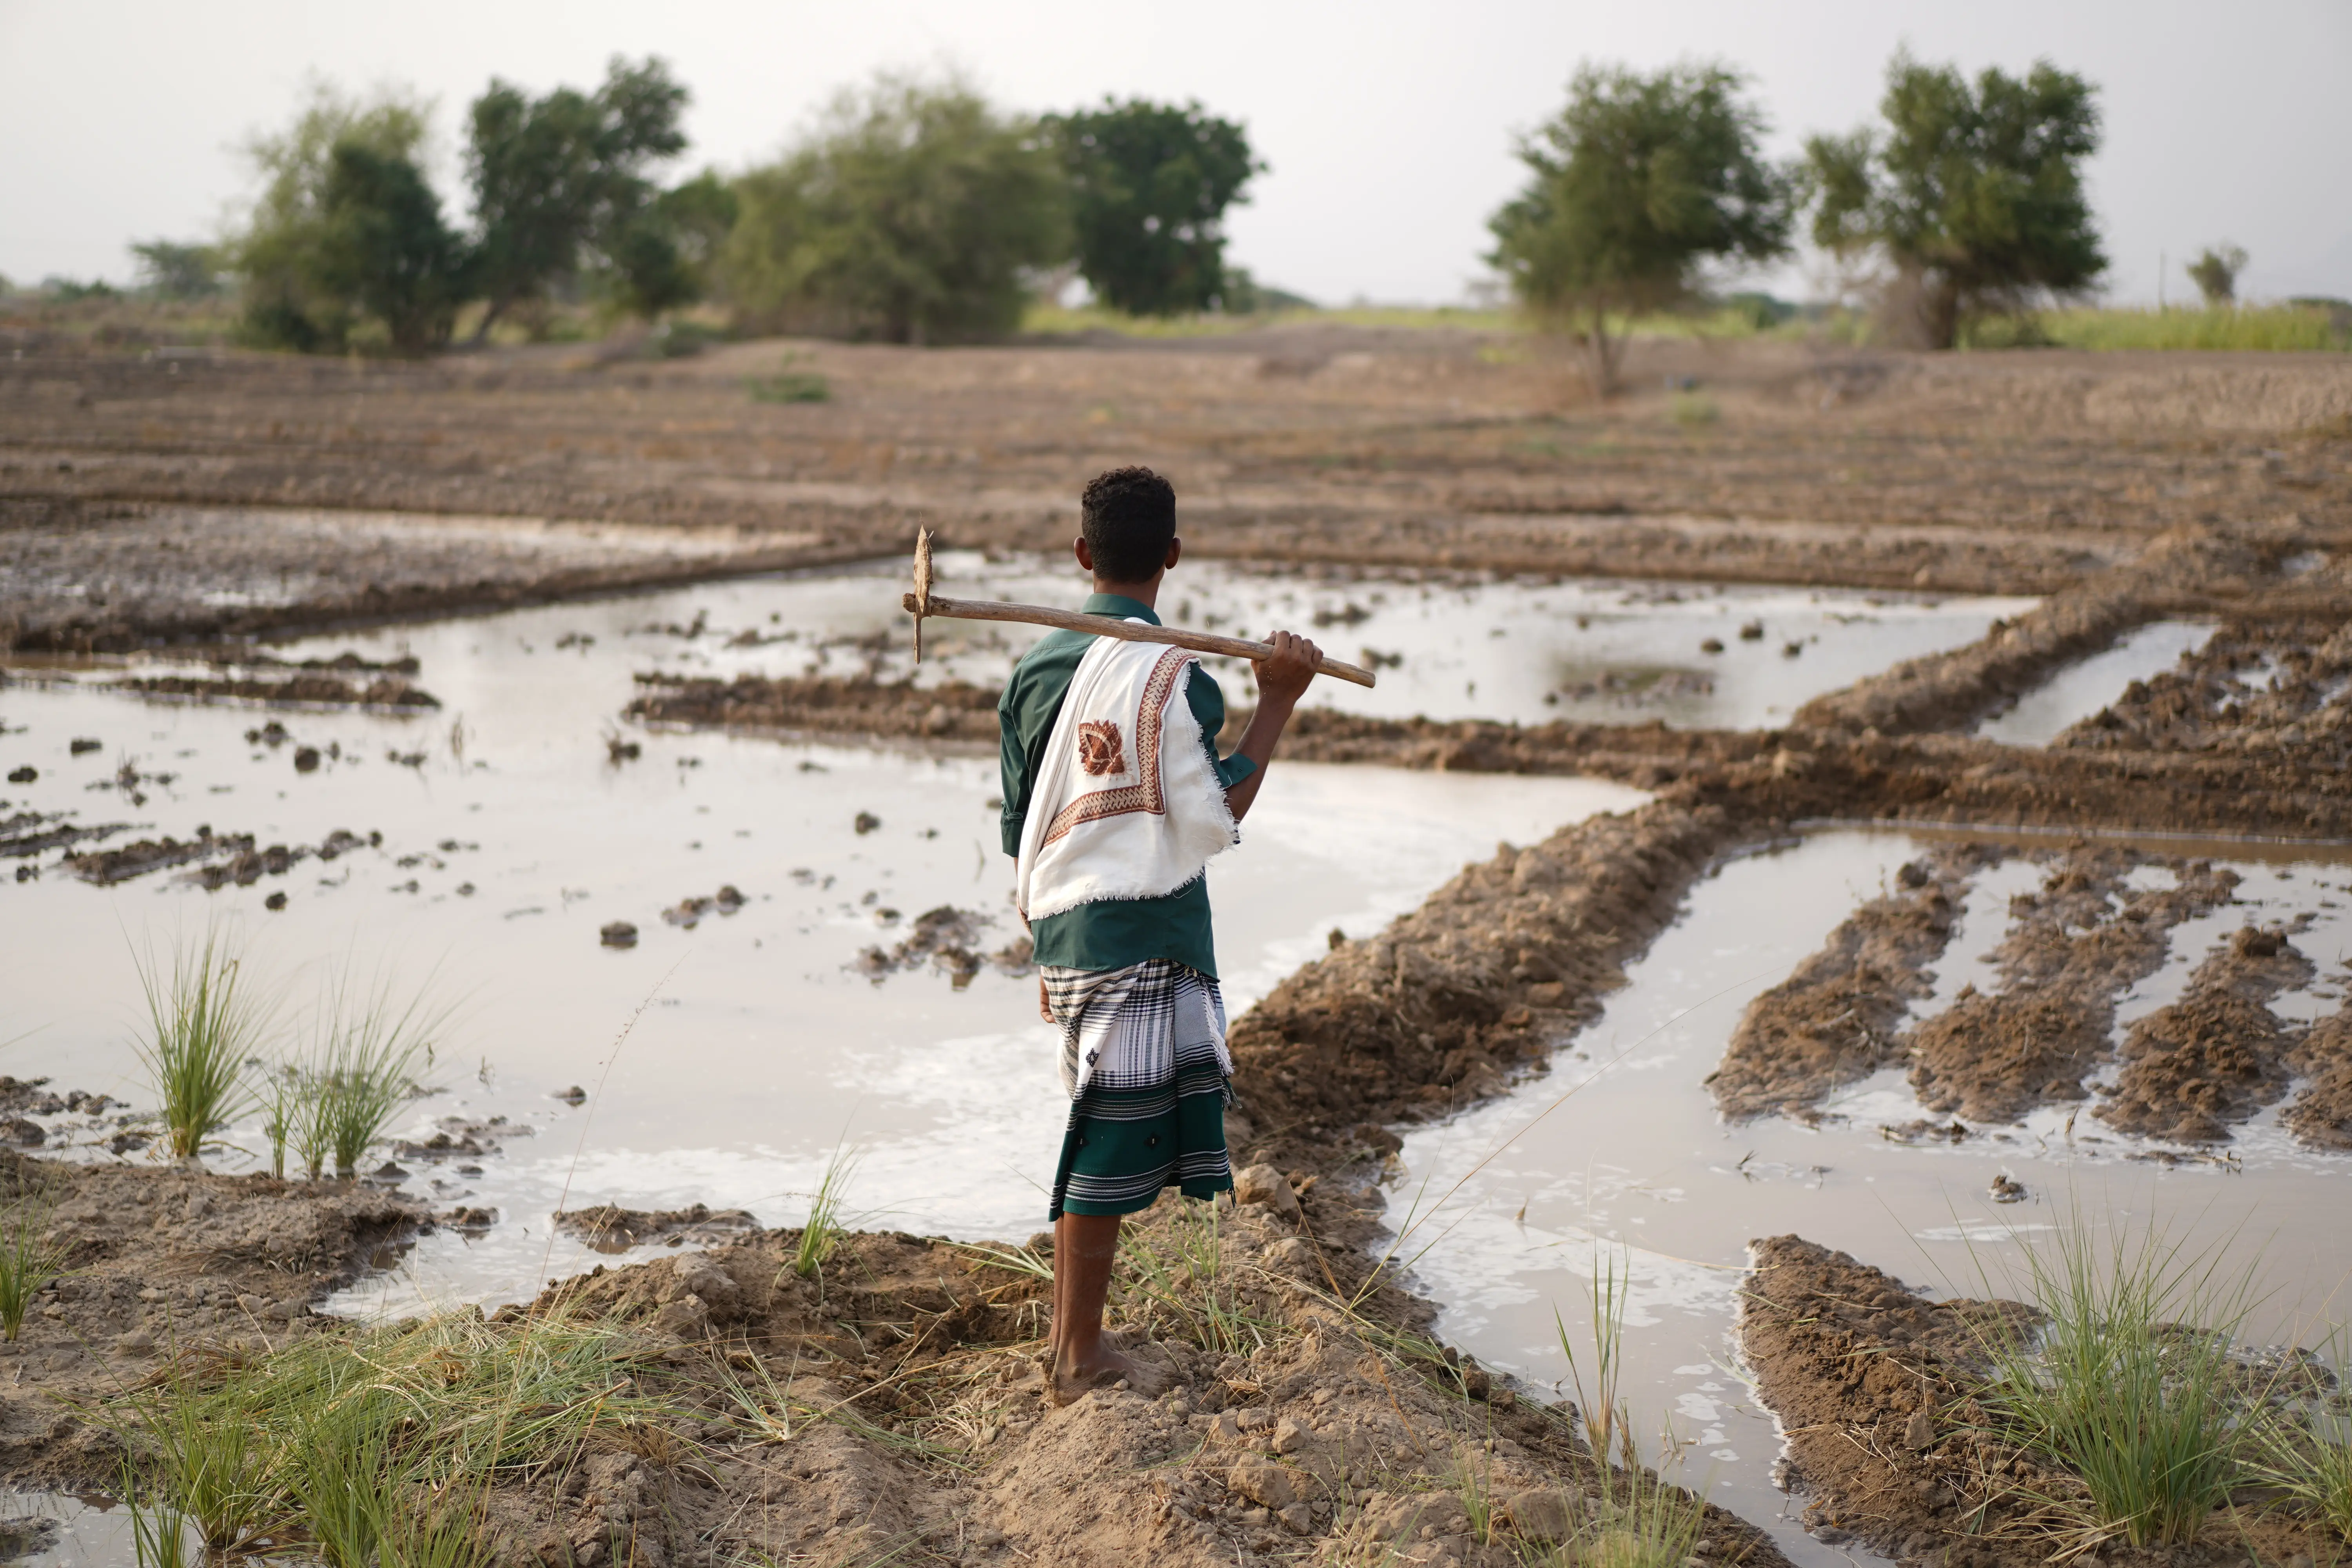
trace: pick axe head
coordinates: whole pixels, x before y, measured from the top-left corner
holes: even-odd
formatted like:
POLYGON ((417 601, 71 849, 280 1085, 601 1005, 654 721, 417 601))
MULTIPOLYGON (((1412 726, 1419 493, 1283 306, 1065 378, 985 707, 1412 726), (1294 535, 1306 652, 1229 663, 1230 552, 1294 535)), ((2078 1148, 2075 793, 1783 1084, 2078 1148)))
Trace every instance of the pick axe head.
POLYGON ((915 661, 919 664, 922 654, 922 623, 930 603, 932 580, 931 550, 931 532, 927 527, 919 530, 913 558, 913 574, 915 609, 914 645, 915 661))

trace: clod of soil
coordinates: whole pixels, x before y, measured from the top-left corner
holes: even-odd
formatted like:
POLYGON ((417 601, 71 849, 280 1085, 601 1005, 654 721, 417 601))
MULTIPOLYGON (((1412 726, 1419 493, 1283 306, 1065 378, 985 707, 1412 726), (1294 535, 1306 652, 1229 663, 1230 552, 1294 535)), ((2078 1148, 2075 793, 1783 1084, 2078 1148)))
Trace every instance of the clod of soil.
POLYGON ((995 922, 985 913, 942 905, 918 916, 908 935, 893 947, 868 946, 854 963, 855 969, 877 982, 890 973, 928 964, 948 972, 955 990, 965 989, 985 963, 992 963, 1010 975, 1025 973, 1034 961, 1032 943, 1025 933, 984 958, 977 949, 981 931, 995 922))
POLYGON ((663 912, 664 921, 691 930, 706 916, 715 912, 722 916, 732 916, 745 904, 745 897, 730 884, 722 886, 714 896, 689 896, 663 912))
POLYGON ((2291 1032, 2267 1005, 2273 997, 2309 982, 2314 966, 2279 933, 2248 927, 2197 968, 2181 999, 2135 1022, 2121 1048, 2125 1069, 2094 1114, 2121 1130, 2187 1143, 2226 1141, 2230 1123, 2241 1121, 2284 1092, 2289 1079, 2291 1032))
POLYGON ((615 921, 600 927, 599 936, 601 944, 611 948, 631 948, 637 944, 638 928, 631 922, 615 921))

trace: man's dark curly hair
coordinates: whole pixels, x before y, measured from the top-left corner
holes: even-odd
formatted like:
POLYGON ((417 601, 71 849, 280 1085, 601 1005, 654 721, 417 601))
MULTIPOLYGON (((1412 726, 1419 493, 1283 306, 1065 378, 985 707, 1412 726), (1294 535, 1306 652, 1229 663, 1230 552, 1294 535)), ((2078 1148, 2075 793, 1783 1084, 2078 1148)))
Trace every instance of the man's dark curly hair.
POLYGON ((1175 495, 1170 482, 1147 467, 1119 468, 1102 473, 1087 484, 1082 495, 1082 531, 1093 557, 1095 576, 1111 583, 1143 583, 1160 570, 1175 533, 1175 495))

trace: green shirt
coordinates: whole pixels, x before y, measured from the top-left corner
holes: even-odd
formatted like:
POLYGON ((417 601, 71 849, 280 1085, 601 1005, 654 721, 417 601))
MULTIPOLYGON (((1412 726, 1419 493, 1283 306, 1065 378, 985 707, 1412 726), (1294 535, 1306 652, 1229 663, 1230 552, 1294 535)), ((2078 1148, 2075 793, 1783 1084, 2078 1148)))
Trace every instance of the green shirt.
MULTIPOLYGON (((1158 957, 1175 961, 1212 977, 1216 974, 1209 898, 1204 877, 1166 898, 1093 901, 1032 923, 1036 961, 1044 965, 1087 970, 1117 969, 1158 957)), ((1016 858, 1040 763, 1076 666, 1096 639, 1087 634, 1056 629, 1042 639, 1017 663, 1000 697, 1003 847, 1016 858)), ((1215 740, 1225 721, 1225 704, 1216 681, 1195 664, 1185 685, 1187 704, 1199 722, 1212 767, 1227 789, 1256 771, 1246 756, 1218 757, 1215 740)), ((1149 606, 1124 596, 1096 593, 1084 605, 1084 613, 1160 623, 1149 606)))

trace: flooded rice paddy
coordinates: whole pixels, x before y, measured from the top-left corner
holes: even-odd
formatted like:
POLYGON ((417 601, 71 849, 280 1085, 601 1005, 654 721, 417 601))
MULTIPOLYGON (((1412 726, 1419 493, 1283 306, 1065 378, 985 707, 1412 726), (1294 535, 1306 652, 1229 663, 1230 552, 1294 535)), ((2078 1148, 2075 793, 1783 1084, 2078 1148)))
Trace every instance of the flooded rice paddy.
MULTIPOLYGON (((1790 1232, 1852 1254, 1938 1294, 2013 1293, 2019 1238, 2050 1235, 2076 1205, 2095 1223, 2158 1220, 2195 1247, 2233 1237, 2260 1255, 2268 1298, 2259 1333, 2308 1344, 2315 1314, 2342 1315, 2339 1291, 2352 1277, 2352 1232, 2343 1224, 2352 1163, 2298 1146, 2265 1110, 2220 1150, 2192 1150, 2122 1135, 2065 1104, 1954 1142, 1903 1140, 1888 1131, 1937 1117, 1916 1099, 1897 1068, 1848 1087, 1815 1126, 1775 1115, 1727 1125, 1702 1085, 1750 999, 1787 976, 1859 903, 1879 895, 1926 845, 1906 834, 1836 830, 1729 863, 1694 889, 1684 917, 1638 962, 1600 1020, 1514 1094, 1407 1136, 1388 1216, 1423 1290, 1444 1304, 1439 1331, 1489 1364, 1572 1394, 1554 1314, 1557 1309, 1590 1375, 1590 1286, 1596 1268, 1631 1271, 1624 1392, 1651 1431, 1670 1421, 1692 1481, 1710 1481, 1714 1500, 1769 1528, 1798 1562, 1829 1563, 1844 1556, 1803 1534, 1795 1500, 1774 1486, 1778 1428, 1748 1390, 1731 1335, 1748 1239, 1790 1232), (2004 1174, 2024 1187, 2023 1200, 1998 1201, 1991 1184, 2004 1174)), ((2236 901, 2179 926, 2161 968, 2122 995, 2115 1034, 2179 995, 2191 970, 2243 924, 2286 924, 2318 975, 2272 1004, 2282 1020, 2305 1021, 2339 1006, 2352 972, 2352 866, 2335 858, 2237 862, 2236 901)), ((1943 1009, 1968 985, 1993 988, 1987 953, 2008 925, 2010 898, 2034 887, 2048 868, 2014 858, 1978 874, 1919 1021, 1943 1009)))
POLYGON ((2141 626, 2121 637, 2112 647, 2063 668, 2010 708, 1983 721, 1975 732, 1988 739, 2020 746, 2044 746, 2071 726, 2101 711, 2134 681, 2144 680, 2168 669, 2203 647, 2217 627, 2210 621, 2163 620, 2141 626))
MULTIPOLYGON (((37 776, 5 786, 6 808, 124 827, 100 844, 249 833, 266 866, 207 892, 173 869, 93 888, 46 856, 0 906, 0 983, 9 994, 6 1072, 143 1102, 133 1051, 135 952, 232 920, 286 997, 289 1027, 339 963, 391 971, 458 1003, 457 1021, 400 1134, 415 1146, 454 1122, 483 1152, 396 1152, 388 1180, 501 1219, 479 1234, 442 1229, 330 1304, 350 1313, 516 1300, 596 1258, 547 1223, 557 1207, 747 1208, 766 1224, 796 1224, 836 1149, 856 1152, 848 1218, 861 1227, 1016 1238, 1040 1228, 1062 1111, 1031 982, 1004 950, 1017 937, 997 835, 994 757, 623 728, 636 674, 911 674, 893 563, 323 637, 276 649, 281 658, 412 658, 439 709, 413 714, 158 703, 102 689, 121 668, 53 668, 0 694, 0 758, 37 776), (635 928, 634 946, 599 942, 615 922, 635 928)), ((2297 1151, 2267 1114, 2240 1136, 2230 1163, 2156 1166, 2134 1140, 2064 1131, 2050 1115, 1952 1147, 1902 1146, 1880 1131, 1923 1115, 1899 1079, 1855 1086, 1812 1128, 1774 1118, 1727 1128, 1700 1083, 1749 997, 1778 981, 1919 847, 1909 837, 1837 831, 1732 862, 1706 882, 1593 1027, 1514 1095, 1409 1136, 1389 1215, 1450 1340, 1540 1386, 1563 1376, 1553 1310, 1580 1333, 1596 1249, 1620 1248, 1633 1268, 1627 1391, 1646 1418, 1670 1415, 1720 1501, 1775 1529, 1792 1556, 1822 1560, 1770 1481, 1778 1437, 1745 1392, 1727 1337, 1746 1239, 1792 1229, 1918 1278, 1959 1282, 2017 1226, 2045 1226, 2072 1183, 2091 1204, 2226 1226, 2260 1206, 2284 1297, 2314 1300, 2345 1275, 2352 1243, 2326 1221, 2341 1163, 2297 1151), (2003 1172, 2027 1186, 2025 1205, 1994 1208, 1986 1189, 2003 1172)), ((1183 568, 1163 600, 1170 619, 1245 635, 1292 625, 1382 668, 1377 691, 1324 683, 1316 700, 1370 715, 1615 720, 1751 729, 1901 659, 1965 644, 2032 602, 1643 584, 1279 579, 1213 563, 1183 568)), ((1644 797, 1598 782, 1280 763, 1238 849, 1213 868, 1223 982, 1236 1013, 1343 932, 1361 936, 1413 906, 1469 859, 1644 797)), ((2323 977, 2274 1005, 2284 1017, 2331 1005, 2352 931, 2316 901, 2351 879, 2342 868, 2272 861, 2240 866, 2242 905, 2176 931, 2172 960, 2128 997, 2120 1026, 2167 999, 2203 950, 2250 917, 2313 916, 2298 941, 2323 977)), ((2035 744, 2190 647, 2204 629, 2168 625, 2073 669, 1998 721, 2035 744)), ((933 622, 921 680, 996 681, 1027 640, 1002 627, 933 622)), ((953 595, 1073 602, 1070 574, 1033 560, 950 555, 941 587, 953 595)), ((1978 978, 2022 860, 1981 874, 1926 1012, 1978 978)), ((49 1149, 104 1158, 111 1121, 50 1120, 49 1149)), ((55 1562, 107 1561, 102 1513, 65 1530, 55 1562)), ((247 1125, 218 1163, 250 1169, 264 1143, 247 1125)), ((1212 663, 1234 701, 1248 701, 1245 666, 1212 663)))

